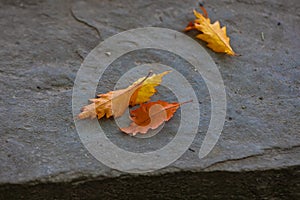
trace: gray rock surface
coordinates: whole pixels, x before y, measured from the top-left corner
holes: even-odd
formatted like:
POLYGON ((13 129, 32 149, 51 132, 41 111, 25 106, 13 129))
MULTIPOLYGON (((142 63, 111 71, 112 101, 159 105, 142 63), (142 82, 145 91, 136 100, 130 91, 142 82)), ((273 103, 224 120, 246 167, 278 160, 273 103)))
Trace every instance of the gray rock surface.
MULTIPOLYGON (((21 0, 11 1, 1 0, 0 5, 0 89, 0 191, 4 197, 15 198, 8 195, 14 188, 21 193, 33 191, 47 194, 47 183, 49 191, 58 191, 57 188, 65 187, 67 192, 75 188, 71 185, 83 183, 86 188, 92 187, 95 180, 100 188, 112 190, 103 192, 103 197, 115 197, 116 193, 127 194, 121 188, 126 181, 146 184, 148 179, 144 176, 130 175, 108 168, 92 157, 82 144, 75 129, 71 107, 72 89, 76 74, 85 56, 100 42, 117 33, 134 28, 149 26, 163 27, 181 31, 193 18, 192 9, 197 7, 197 2, 191 0, 179 1, 162 0, 156 1, 131 0, 125 1, 59 1, 21 0), (20 185, 28 186, 24 191, 20 185)), ((222 75, 226 88, 228 107, 226 121, 221 137, 211 153, 200 161, 198 157, 198 151, 210 120, 210 101, 207 89, 203 81, 184 60, 173 55, 152 50, 147 50, 128 55, 114 62, 99 84, 98 91, 103 93, 112 89, 118 78, 132 66, 144 63, 163 60, 165 64, 171 65, 182 73, 192 84, 201 103, 201 123, 198 134, 190 148, 182 157, 171 165, 159 171, 147 174, 154 183, 159 183, 160 179, 170 180, 173 189, 183 184, 190 185, 198 178, 204 189, 211 186, 222 187, 219 177, 230 180, 233 187, 242 179, 251 180, 252 175, 258 179, 265 177, 261 182, 249 181, 254 187, 253 191, 260 191, 255 185, 263 186, 269 197, 290 193, 296 195, 297 179, 300 161, 300 113, 299 109, 300 52, 300 6, 297 0, 284 1, 260 0, 211 0, 204 3, 212 21, 219 20, 222 25, 226 25, 232 46, 242 56, 232 57, 207 51, 216 63, 222 75), (286 189, 271 193, 281 184, 274 184, 272 177, 276 183, 291 180, 286 189)), ((177 127, 169 123, 164 129, 165 135, 159 135, 140 144, 133 138, 120 133, 111 120, 105 120, 102 124, 110 133, 111 140, 123 148, 137 152, 159 148, 169 141, 177 127)), ((160 93, 155 97, 173 101, 175 96, 164 94, 165 88, 160 88, 160 93)), ((215 197, 230 194, 231 189, 227 187, 228 193, 218 192, 215 197)), ((173 120, 174 125, 180 118, 180 112, 173 120)), ((198 192, 191 187, 190 197, 198 192)), ((166 192, 172 193, 172 189, 168 188, 166 192)), ((249 190, 246 196, 252 198, 249 190)), ((181 191, 189 191, 184 186, 181 191)), ((139 191, 130 191, 129 195, 139 191)), ((200 40, 199 45, 206 45, 200 40)), ((41 196, 32 195, 37 199, 41 196)), ((195 33, 189 33, 192 38, 195 33)))

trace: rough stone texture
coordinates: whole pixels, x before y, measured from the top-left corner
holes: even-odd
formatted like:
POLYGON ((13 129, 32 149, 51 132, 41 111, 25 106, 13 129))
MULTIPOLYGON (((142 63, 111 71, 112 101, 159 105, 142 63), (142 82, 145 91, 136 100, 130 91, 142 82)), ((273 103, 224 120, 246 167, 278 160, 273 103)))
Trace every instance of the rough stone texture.
MULTIPOLYGON (((83 59, 95 46, 108 37, 125 30, 148 26, 164 27, 180 31, 193 17, 191 10, 197 6, 194 0, 176 1, 167 0, 153 1, 136 0, 124 1, 41 1, 37 0, 15 1, 1 0, 0 5, 0 77, 0 124, 1 128, 0 141, 0 199, 9 198, 42 198, 44 193, 49 199, 62 197, 67 198, 95 197, 92 193, 100 189, 103 197, 122 198, 117 194, 138 196, 144 188, 147 198, 163 198, 158 192, 161 188, 167 199, 181 196, 175 192, 179 187, 186 198, 211 197, 215 188, 215 198, 254 197, 279 199, 286 198, 299 198, 300 130, 299 116, 300 40, 300 6, 297 0, 242 0, 206 1, 205 5, 212 20, 220 20, 221 24, 226 26, 233 48, 243 56, 231 57, 207 50, 218 66, 226 86, 228 106, 226 122, 221 137, 213 150, 206 158, 199 160, 197 156, 210 116, 210 100, 204 83, 182 59, 177 59, 174 67, 180 70, 192 84, 201 100, 202 118, 199 134, 190 148, 183 156, 169 167, 148 175, 149 177, 126 174, 108 168, 92 157, 82 145, 75 129, 71 108, 71 99, 73 82, 83 59), (63 195, 61 188, 65 187, 73 196, 63 195), (125 186, 138 188, 126 193, 125 186), (194 185, 205 188, 199 191, 194 185), (224 180, 226 186, 222 191, 224 180), (148 183, 157 186, 149 187, 148 183), (134 184, 141 183, 142 187, 134 184)), ((149 50, 136 53, 116 61, 108 71, 105 79, 99 83, 99 92, 107 92, 112 88, 120 75, 126 71, 129 65, 163 60, 167 63, 174 63, 174 56, 149 50)), ((119 133, 117 129, 110 130, 112 141, 126 149, 140 151, 142 147, 134 143, 132 138, 119 133)), ((152 148, 151 144, 164 145, 176 127, 169 124, 165 129, 167 138, 160 136, 153 139, 148 149, 152 148)), ((103 123, 107 128, 114 122, 108 121, 103 123)), ((174 124, 180 118, 180 113, 173 119, 174 124)), ((161 92, 158 97, 168 98, 161 92)), ((200 45, 206 45, 199 40, 200 45)))

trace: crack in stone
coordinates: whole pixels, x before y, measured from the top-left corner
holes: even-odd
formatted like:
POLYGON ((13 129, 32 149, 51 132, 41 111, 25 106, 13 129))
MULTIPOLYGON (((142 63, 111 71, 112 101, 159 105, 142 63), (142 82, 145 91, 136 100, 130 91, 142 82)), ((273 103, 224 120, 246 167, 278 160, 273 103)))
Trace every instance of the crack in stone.
POLYGON ((71 6, 70 11, 71 15, 74 19, 80 23, 81 23, 91 28, 96 31, 99 38, 101 39, 101 35, 99 30, 93 25, 87 22, 83 19, 82 19, 77 16, 76 15, 74 11, 73 10, 73 6, 71 6))
POLYGON ((285 147, 276 147, 266 148, 262 150, 269 152, 270 151, 279 151, 277 152, 289 151, 293 149, 300 148, 300 145, 293 145, 295 146, 285 147))
POLYGON ((226 160, 219 161, 208 166, 204 168, 203 169, 203 170, 207 170, 208 169, 216 166, 222 164, 230 162, 232 162, 244 160, 254 157, 262 156, 265 154, 263 153, 258 153, 260 154, 255 154, 239 158, 228 159, 226 160))
POLYGON ((300 147, 300 145, 293 145, 295 146, 287 147, 277 147, 267 148, 263 149, 263 153, 260 153, 247 156, 239 158, 229 159, 217 162, 210 165, 204 168, 203 170, 206 170, 212 167, 214 167, 218 165, 230 162, 233 162, 245 160, 254 157, 258 157, 266 155, 269 152, 274 152, 272 151, 280 152, 289 151, 293 149, 298 148, 300 147))

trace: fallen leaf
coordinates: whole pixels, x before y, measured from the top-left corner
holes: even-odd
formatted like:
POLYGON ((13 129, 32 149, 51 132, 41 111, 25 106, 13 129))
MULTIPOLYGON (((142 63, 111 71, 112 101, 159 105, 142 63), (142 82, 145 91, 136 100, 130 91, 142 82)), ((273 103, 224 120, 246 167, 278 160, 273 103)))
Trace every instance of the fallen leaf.
POLYGON ((90 99, 92 103, 82 108, 82 111, 78 116, 79 119, 83 119, 90 118, 92 119, 96 117, 99 119, 105 116, 108 118, 112 116, 116 117, 120 117, 124 112, 128 106, 131 97, 134 92, 143 85, 144 82, 149 78, 150 74, 150 73, 145 77, 141 79, 141 80, 134 83, 128 87, 124 89, 117 90, 108 92, 109 93, 97 95, 100 98, 90 99))
POLYGON ((230 45, 230 40, 226 33, 226 28, 225 26, 221 28, 220 25, 219 21, 214 22, 212 25, 210 20, 207 16, 206 10, 204 9, 203 5, 200 4, 200 8, 204 11, 204 16, 200 13, 195 10, 194 11, 194 15, 198 18, 193 21, 195 22, 190 22, 186 28, 185 27, 185 31, 190 31, 188 30, 196 29, 202 32, 202 33, 197 35, 196 37, 208 43, 207 46, 216 52, 225 53, 229 55, 236 55, 236 54, 233 50, 230 45))
POLYGON ((100 98, 90 99, 92 103, 82 108, 82 112, 78 116, 79 119, 83 119, 90 118, 92 119, 96 117, 99 119, 105 116, 108 118, 112 116, 116 117, 120 117, 124 112, 129 105, 134 106, 139 104, 144 103, 150 100, 150 98, 156 91, 155 87, 159 85, 162 81, 162 77, 171 71, 167 71, 160 74, 153 74, 151 77, 149 73, 149 75, 145 77, 139 79, 130 86, 128 88, 109 92, 105 94, 96 95, 100 98))
POLYGON ((192 101, 190 101, 182 103, 169 103, 164 101, 158 100, 159 101, 142 104, 141 104, 139 108, 130 112, 132 122, 129 127, 123 128, 120 130, 128 134, 136 135, 137 133, 146 134, 149 129, 155 129, 159 127, 162 123, 171 119, 177 110, 182 104, 190 102, 192 101))
MULTIPOLYGON (((130 99, 130 106, 134 106, 149 101, 151 96, 156 93, 156 91, 155 87, 159 85, 160 85, 163 76, 171 72, 172 71, 166 71, 160 74, 154 74, 150 77, 145 80, 142 84, 142 86, 137 89, 132 95, 130 99)), ((138 79, 135 83, 141 82, 145 77, 138 79)))

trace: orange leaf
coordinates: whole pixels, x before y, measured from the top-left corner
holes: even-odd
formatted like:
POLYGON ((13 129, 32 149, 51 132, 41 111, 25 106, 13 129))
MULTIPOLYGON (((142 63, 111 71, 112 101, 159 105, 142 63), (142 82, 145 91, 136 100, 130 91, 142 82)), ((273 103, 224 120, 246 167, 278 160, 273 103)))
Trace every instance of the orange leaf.
MULTIPOLYGON (((183 103, 182 104, 178 103, 169 103, 164 101, 158 100, 159 101, 142 104, 141 105, 141 106, 135 110, 131 111, 131 120, 133 121, 130 125, 130 126, 125 128, 121 128, 122 131, 128 134, 136 135, 138 133, 145 134, 150 129, 155 129, 159 127, 162 123, 171 119, 177 110, 183 103)), ((186 103, 188 102, 183 102, 186 103)))
POLYGON ((101 94, 97 96, 100 98, 90 99, 92 103, 82 108, 82 111, 78 116, 79 119, 84 119, 89 118, 94 119, 97 115, 98 119, 99 119, 105 116, 108 118, 112 116, 116 117, 120 117, 125 111, 129 104, 130 99, 132 95, 136 90, 142 86, 145 81, 149 77, 151 73, 149 73, 148 76, 144 77, 145 78, 133 84, 125 89, 115 90, 117 91, 111 91, 105 94, 101 94))
POLYGON ((193 23, 189 23, 185 30, 186 31, 194 29, 196 29, 202 32, 202 33, 197 35, 196 37, 208 43, 207 46, 216 52, 225 53, 229 55, 236 55, 230 45, 230 40, 228 36, 226 34, 226 28, 225 26, 221 28, 220 25, 219 21, 214 22, 212 25, 210 19, 206 16, 207 14, 203 6, 201 4, 200 7, 203 11, 205 16, 195 10, 194 11, 194 15, 195 15, 197 19, 195 19, 193 23))

